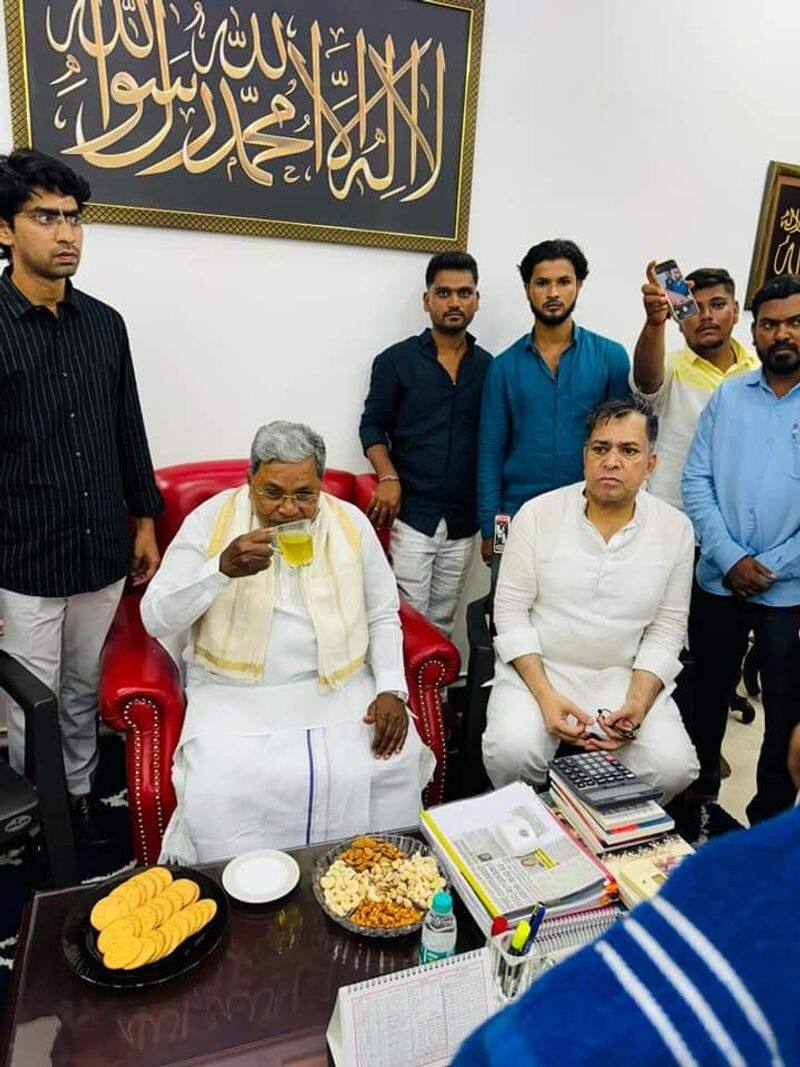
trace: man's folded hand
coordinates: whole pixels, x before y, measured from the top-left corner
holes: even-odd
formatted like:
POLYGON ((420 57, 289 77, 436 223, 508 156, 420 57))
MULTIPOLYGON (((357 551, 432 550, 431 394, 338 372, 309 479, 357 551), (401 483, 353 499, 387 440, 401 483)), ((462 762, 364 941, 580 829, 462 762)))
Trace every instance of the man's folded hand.
POLYGON ((723 582, 735 595, 744 597, 756 595, 769 589, 778 576, 751 556, 743 556, 725 575, 723 582))

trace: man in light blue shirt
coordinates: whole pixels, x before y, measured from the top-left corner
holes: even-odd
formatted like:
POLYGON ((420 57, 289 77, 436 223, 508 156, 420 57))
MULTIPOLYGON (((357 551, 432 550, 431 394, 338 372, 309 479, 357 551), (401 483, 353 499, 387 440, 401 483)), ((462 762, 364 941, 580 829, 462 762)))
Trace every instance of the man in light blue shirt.
POLYGON ((574 324, 572 314, 588 268, 586 257, 573 241, 558 239, 541 242, 528 251, 519 268, 527 297, 535 318, 534 328, 494 359, 487 372, 482 397, 478 453, 478 517, 481 528, 483 558, 490 562, 495 514, 514 515, 528 499, 583 479, 583 451, 588 413, 604 400, 628 396, 629 359, 622 345, 574 324))
POLYGON ((800 403, 800 276, 779 276, 768 283, 753 297, 753 340, 763 367, 724 384, 715 392, 700 417, 682 479, 683 500, 700 546, 697 581, 689 627, 690 646, 696 662, 695 719, 691 733, 701 764, 701 775, 693 788, 699 795, 714 797, 719 789, 719 759, 731 689, 735 684, 751 629, 755 635, 765 714, 765 734, 757 769, 757 794, 746 810, 751 822, 774 814, 792 804, 795 796, 786 768, 785 755, 792 729, 800 719, 800 403))

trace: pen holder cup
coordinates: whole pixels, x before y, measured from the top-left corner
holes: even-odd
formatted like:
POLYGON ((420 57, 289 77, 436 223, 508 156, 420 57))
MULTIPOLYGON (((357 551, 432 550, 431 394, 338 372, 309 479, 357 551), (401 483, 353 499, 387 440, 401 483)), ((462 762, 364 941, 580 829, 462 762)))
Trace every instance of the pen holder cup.
POLYGON ((509 950, 513 931, 509 930, 504 933, 488 939, 487 946, 489 953, 494 992, 499 1003, 503 1004, 514 1000, 527 990, 534 981, 553 966, 555 961, 547 956, 535 940, 524 955, 514 955, 509 950))

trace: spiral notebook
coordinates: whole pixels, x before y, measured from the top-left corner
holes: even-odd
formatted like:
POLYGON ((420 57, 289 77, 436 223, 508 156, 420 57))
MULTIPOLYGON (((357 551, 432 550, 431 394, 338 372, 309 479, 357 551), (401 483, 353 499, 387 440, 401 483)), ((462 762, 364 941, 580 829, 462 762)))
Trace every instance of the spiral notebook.
MULTIPOLYGON (((495 998, 489 952, 484 948, 341 988, 326 1036, 336 1067, 443 1067, 450 1062, 462 1041, 500 1006, 495 998)), ((612 907, 602 907, 579 915, 545 920, 537 937, 537 945, 548 955, 559 961, 600 936, 615 923, 622 913, 612 907)))
POLYGON ((559 961, 595 940, 610 929, 624 914, 619 908, 610 905, 589 910, 575 915, 546 918, 540 928, 536 942, 546 955, 559 961))

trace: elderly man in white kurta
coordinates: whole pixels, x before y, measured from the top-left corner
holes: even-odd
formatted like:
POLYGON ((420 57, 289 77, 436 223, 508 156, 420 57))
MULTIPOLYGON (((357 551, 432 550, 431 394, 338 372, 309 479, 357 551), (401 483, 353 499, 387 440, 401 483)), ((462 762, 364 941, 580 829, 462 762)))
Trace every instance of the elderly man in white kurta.
POLYGON ((369 520, 354 506, 320 491, 326 452, 321 438, 302 424, 277 422, 261 428, 255 438, 247 485, 218 494, 189 514, 164 556, 162 567, 143 598, 141 612, 148 633, 163 640, 179 637, 186 669, 186 716, 171 770, 178 804, 164 836, 161 859, 189 863, 227 858, 253 848, 295 846, 372 830, 385 830, 417 822, 421 790, 431 776, 435 760, 409 722, 396 582, 369 520), (304 518, 311 521, 314 557, 308 566, 290 568, 275 547, 275 534, 282 524, 304 518))
POLYGON ((512 522, 499 573, 495 602, 497 666, 482 745, 486 770, 496 788, 519 778, 537 785, 545 784, 548 764, 562 740, 589 750, 610 750, 635 773, 660 790, 665 803, 691 783, 700 771, 696 755, 671 695, 681 665, 678 657, 684 642, 693 569, 694 539, 691 524, 681 512, 641 489, 657 460, 653 449, 658 422, 641 399, 611 400, 591 413, 584 457, 585 482, 552 491, 526 503, 512 522))

